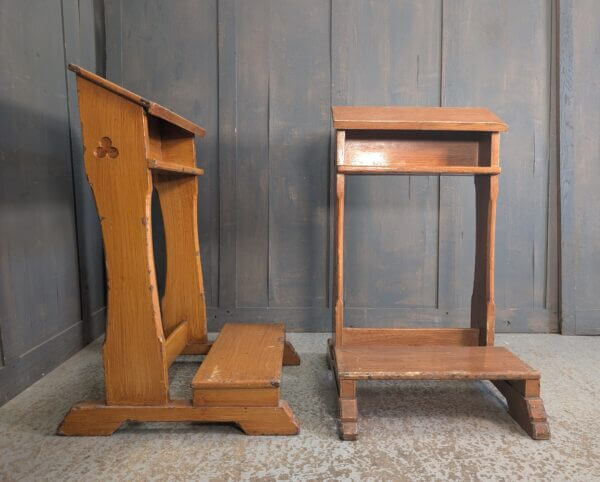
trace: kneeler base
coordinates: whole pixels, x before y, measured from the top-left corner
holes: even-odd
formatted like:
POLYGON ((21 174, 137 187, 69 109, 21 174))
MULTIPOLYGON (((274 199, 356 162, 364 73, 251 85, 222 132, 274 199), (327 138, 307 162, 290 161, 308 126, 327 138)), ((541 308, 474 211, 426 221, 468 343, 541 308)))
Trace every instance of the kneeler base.
POLYGON ((342 440, 356 440, 358 435, 358 412, 356 390, 356 381, 361 380, 490 380, 506 399, 508 412, 530 437, 536 440, 545 440, 550 438, 550 432, 546 414, 540 394, 540 375, 505 348, 500 347, 460 346, 390 346, 380 345, 375 352, 360 346, 336 348, 329 339, 327 359, 329 368, 333 369, 338 391, 339 423, 339 435, 342 440))
POLYGON ((125 406, 107 405, 102 402, 86 401, 73 406, 58 429, 58 435, 77 436, 110 436, 126 421, 147 422, 181 422, 232 423, 238 426, 245 433, 249 435, 293 435, 299 433, 299 425, 287 402, 281 401, 274 407, 194 407, 190 401, 184 400, 175 400, 163 406, 125 406))

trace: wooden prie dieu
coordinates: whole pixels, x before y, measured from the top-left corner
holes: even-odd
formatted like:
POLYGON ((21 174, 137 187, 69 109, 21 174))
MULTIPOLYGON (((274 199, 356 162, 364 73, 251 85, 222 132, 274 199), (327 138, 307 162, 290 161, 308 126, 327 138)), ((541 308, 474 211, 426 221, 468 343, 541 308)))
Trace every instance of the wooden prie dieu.
POLYGON ((78 402, 68 413, 57 431, 63 435, 110 435, 126 421, 195 422, 229 422, 237 425, 247 434, 298 434, 299 426, 288 404, 279 399, 282 365, 296 365, 301 362, 292 345, 286 342, 284 324, 255 324, 227 323, 212 344, 208 338, 197 219, 198 176, 204 171, 196 167, 195 136, 204 137, 204 129, 163 107, 77 66, 69 65, 76 74, 86 173, 94 196, 102 230, 107 274, 107 316, 104 349, 105 400, 78 402), (168 368, 181 354, 206 355, 191 383, 193 394, 192 400, 172 400, 169 393, 168 368), (163 220, 166 245, 166 279, 164 295, 159 302, 152 239, 151 199, 154 188, 157 193, 163 220))
POLYGON ((345 440, 356 440, 358 432, 358 411, 356 387, 358 380, 491 380, 505 398, 510 415, 533 439, 547 439, 551 435, 540 393, 540 374, 505 348, 494 346, 495 315, 494 292, 494 252, 496 207, 500 169, 499 156, 500 133, 507 130, 506 124, 489 110, 480 108, 399 107, 333 106, 333 123, 336 133, 335 190, 336 194, 335 213, 333 337, 329 340, 328 365, 334 370, 338 391, 340 437, 345 440), (475 265, 470 320, 465 320, 466 328, 356 328, 344 326, 344 212, 346 176, 363 174, 474 175, 476 210, 475 228, 476 232, 475 265))

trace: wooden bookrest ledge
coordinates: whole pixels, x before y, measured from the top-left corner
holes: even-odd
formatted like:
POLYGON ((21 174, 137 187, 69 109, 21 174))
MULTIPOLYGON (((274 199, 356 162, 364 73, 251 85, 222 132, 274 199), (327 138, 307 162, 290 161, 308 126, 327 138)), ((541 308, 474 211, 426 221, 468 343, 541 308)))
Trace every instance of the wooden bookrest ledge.
POLYGON ((81 402, 70 410, 58 430, 60 435, 110 435, 126 421, 227 422, 236 424, 248 435, 290 435, 299 433, 299 425, 286 402, 279 399, 282 365, 296 365, 301 362, 292 345, 286 342, 283 324, 226 324, 212 345, 208 340, 197 221, 197 176, 204 172, 195 166, 195 135, 204 136, 204 129, 166 109, 77 66, 69 65, 70 70, 76 72, 86 171, 94 195, 101 224, 106 259, 108 310, 104 348, 105 400, 81 402), (206 355, 192 383, 193 400, 171 400, 169 394, 168 368, 180 354, 206 355), (163 216, 166 243, 167 275, 164 296, 159 304, 152 241, 151 202, 153 188, 157 192, 163 216))
POLYGON ((333 336, 328 345, 328 364, 334 370, 339 396, 339 436, 345 440, 356 440, 358 416, 356 386, 357 380, 491 380, 506 399, 509 413, 533 439, 548 439, 550 435, 547 419, 540 393, 540 373, 534 370, 505 348, 494 347, 495 313, 494 294, 494 245, 499 166, 499 133, 507 129, 506 125, 490 111, 481 108, 333 107, 333 121, 336 132, 337 151, 336 162, 336 205, 334 278, 333 336), (354 174, 409 174, 474 175, 476 196, 476 241, 475 268, 471 310, 470 328, 356 328, 344 327, 343 273, 345 176, 354 174))

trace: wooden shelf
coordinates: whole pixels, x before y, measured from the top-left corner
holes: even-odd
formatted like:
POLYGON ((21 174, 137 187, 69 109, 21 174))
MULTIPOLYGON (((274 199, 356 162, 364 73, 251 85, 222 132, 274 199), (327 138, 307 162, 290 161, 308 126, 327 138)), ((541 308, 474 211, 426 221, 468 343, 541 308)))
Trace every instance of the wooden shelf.
POLYGON ((339 379, 428 380, 513 380, 540 379, 540 374, 503 347, 483 346, 401 346, 372 345, 368 346, 347 346, 334 348, 339 379))
POLYGON ((199 168, 191 167, 173 163, 167 162, 163 162, 152 159, 148 159, 147 162, 149 168, 154 170, 165 171, 181 174, 197 176, 204 174, 204 170, 199 168))
POLYGON ((403 166, 399 167, 391 166, 358 166, 354 165, 350 166, 346 165, 344 166, 338 166, 337 172, 347 174, 396 174, 431 175, 441 174, 442 175, 496 175, 502 171, 499 166, 425 166, 403 166))

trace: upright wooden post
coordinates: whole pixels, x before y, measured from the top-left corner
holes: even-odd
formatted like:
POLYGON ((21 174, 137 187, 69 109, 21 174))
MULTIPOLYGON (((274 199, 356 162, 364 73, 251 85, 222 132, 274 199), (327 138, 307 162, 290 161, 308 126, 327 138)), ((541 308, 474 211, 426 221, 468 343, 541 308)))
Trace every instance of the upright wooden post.
POLYGON ((498 188, 498 175, 489 176, 475 176, 476 200, 476 247, 474 281, 471 305, 471 328, 479 328, 479 345, 484 346, 494 346, 495 320, 494 283, 495 235, 495 225, 498 188))
POLYGON ((143 108, 79 76, 77 80, 81 118, 87 121, 83 128, 84 158, 87 175, 94 195, 103 235, 107 275, 107 323, 104 353, 106 403, 119 405, 164 404, 168 399, 168 384, 163 332, 161 322, 152 245, 151 210, 152 179, 146 164, 144 139, 146 127, 146 120, 143 108))
MULTIPOLYGON (((495 240, 496 208, 498 192, 498 175, 474 176, 476 196, 476 221, 476 247, 473 289, 471 303, 471 328, 479 328, 479 346, 494 346, 495 321, 494 281, 495 265, 495 240)), ((486 141, 482 143, 481 161, 488 163, 492 166, 499 166, 499 133, 491 133, 486 141)))
POLYGON ((335 233, 334 258, 334 284, 333 291, 334 295, 333 318, 333 326, 334 342, 336 346, 342 346, 343 340, 344 298, 343 300, 344 282, 343 278, 344 264, 344 215, 345 193, 345 174, 336 174, 335 233))

